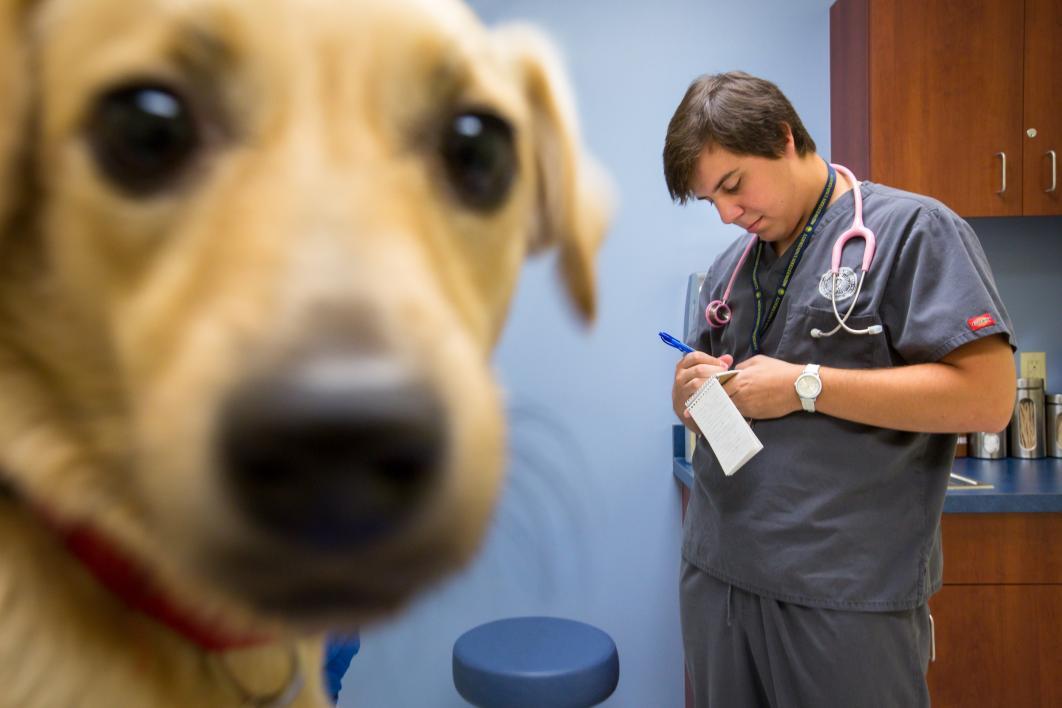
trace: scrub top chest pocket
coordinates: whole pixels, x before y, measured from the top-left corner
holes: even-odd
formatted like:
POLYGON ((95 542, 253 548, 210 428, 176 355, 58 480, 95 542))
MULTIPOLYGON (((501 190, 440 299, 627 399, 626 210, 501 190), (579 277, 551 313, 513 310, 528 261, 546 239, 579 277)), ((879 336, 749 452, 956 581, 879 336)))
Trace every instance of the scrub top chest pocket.
MULTIPOLYGON (((836 325, 837 321, 833 311, 830 307, 794 303, 787 313, 784 332, 779 343, 776 357, 787 362, 799 364, 814 363, 830 367, 853 369, 865 369, 891 366, 892 362, 887 343, 887 330, 879 334, 867 335, 853 335, 843 331, 829 338, 816 338, 811 335, 813 329, 828 331, 836 325)), ((848 318, 847 323, 854 329, 864 329, 875 325, 885 326, 881 318, 875 311, 861 314, 856 311, 848 318)))

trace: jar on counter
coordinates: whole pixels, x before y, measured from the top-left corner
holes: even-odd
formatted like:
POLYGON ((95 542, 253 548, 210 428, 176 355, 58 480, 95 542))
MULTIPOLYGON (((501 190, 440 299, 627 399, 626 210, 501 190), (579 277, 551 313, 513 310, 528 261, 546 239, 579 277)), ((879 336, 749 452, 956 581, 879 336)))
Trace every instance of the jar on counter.
POLYGON ((984 459, 1002 459, 1007 457, 1007 441, 1006 430, 998 432, 973 432, 968 434, 968 442, 967 453, 969 457, 984 459))
POLYGON ((1062 457, 1062 394, 1051 394, 1046 397, 1046 453, 1052 457, 1062 457))
POLYGON ((968 452, 968 438, 966 433, 960 433, 957 438, 955 457, 958 458, 963 458, 967 456, 968 452))
POLYGON ((1019 378, 1017 382, 1017 396, 1010 426, 1010 444, 1011 456, 1019 458, 1042 458, 1046 455, 1045 434, 1044 384, 1043 378, 1019 378))

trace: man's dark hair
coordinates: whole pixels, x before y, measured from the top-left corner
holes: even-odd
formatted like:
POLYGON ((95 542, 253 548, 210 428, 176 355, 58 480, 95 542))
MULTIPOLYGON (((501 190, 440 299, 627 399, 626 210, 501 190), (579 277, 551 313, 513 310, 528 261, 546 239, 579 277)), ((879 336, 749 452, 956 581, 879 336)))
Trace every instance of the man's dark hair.
POLYGON ((797 153, 802 156, 815 151, 816 146, 790 102, 774 83, 745 73, 735 72, 701 76, 692 82, 669 123, 663 153, 664 175, 672 200, 685 204, 693 195, 691 183, 698 158, 706 147, 717 146, 736 154, 779 159, 784 154, 787 126, 792 133, 797 153))

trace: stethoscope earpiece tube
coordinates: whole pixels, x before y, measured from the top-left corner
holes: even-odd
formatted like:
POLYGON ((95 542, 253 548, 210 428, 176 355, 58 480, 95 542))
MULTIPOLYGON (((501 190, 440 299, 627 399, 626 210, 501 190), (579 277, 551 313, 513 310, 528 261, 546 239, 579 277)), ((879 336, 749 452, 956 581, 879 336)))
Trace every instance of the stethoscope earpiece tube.
POLYGON ((873 325, 864 329, 857 330, 849 327, 847 323, 860 293, 866 276, 870 269, 876 247, 876 238, 872 231, 865 226, 862 219, 862 197, 859 182, 851 172, 843 166, 835 164, 834 168, 846 176, 852 185, 854 204, 854 214, 852 226, 835 241, 832 252, 831 265, 832 275, 830 297, 832 309, 838 324, 828 332, 814 330, 810 333, 813 338, 831 337, 842 328, 849 333, 857 335, 879 334, 883 331, 881 325, 873 325), (836 298, 836 280, 839 273, 844 244, 854 238, 862 238, 864 242, 864 251, 859 280, 849 308, 842 318, 838 312, 836 298))

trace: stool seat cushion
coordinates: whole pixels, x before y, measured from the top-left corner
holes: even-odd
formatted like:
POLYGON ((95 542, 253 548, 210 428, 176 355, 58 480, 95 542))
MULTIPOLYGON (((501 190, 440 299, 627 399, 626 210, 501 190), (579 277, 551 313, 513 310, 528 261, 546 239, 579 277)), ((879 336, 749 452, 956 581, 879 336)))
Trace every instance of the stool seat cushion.
POLYGON ((486 623, 466 632, 455 643, 453 653, 454 683, 459 693, 473 705, 491 708, 498 706, 509 708, 587 708, 603 701, 614 691, 618 681, 619 669, 618 654, 614 643, 607 633, 593 626, 572 620, 549 617, 516 617, 486 623))

